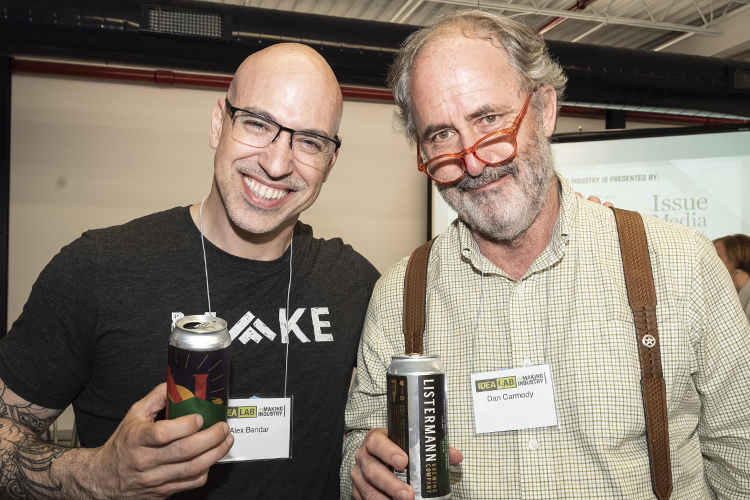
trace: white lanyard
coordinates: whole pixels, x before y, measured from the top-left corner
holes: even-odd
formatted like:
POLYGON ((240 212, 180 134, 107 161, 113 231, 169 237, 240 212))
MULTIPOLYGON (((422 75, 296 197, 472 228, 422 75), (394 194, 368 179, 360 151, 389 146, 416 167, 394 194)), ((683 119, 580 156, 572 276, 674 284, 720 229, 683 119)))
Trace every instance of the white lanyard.
MULTIPOLYGON (((205 247, 202 220, 202 207, 207 197, 203 199, 200 205, 199 212, 199 217, 201 240, 203 253, 208 305, 208 311, 212 312, 211 308, 209 282, 208 277, 207 261, 205 247)), ((289 278, 287 294, 286 309, 286 327, 288 330, 289 320, 290 295, 292 279, 293 236, 290 242, 289 273, 289 278)), ((284 398, 287 398, 288 363, 289 345, 291 341, 291 336, 289 336, 286 345, 285 365, 284 388, 284 398)))
MULTIPOLYGON (((288 337, 286 347, 284 385, 284 398, 263 398, 229 399, 227 422, 235 439, 233 447, 219 462, 234 462, 291 458, 292 446, 292 401, 287 396, 288 366, 290 337, 288 337)), ((202 221, 202 208, 205 198, 199 208, 199 217, 209 311, 211 311, 207 263, 202 221)), ((289 274, 286 307, 286 327, 288 331, 290 296, 292 276, 293 235, 290 243, 289 274)))

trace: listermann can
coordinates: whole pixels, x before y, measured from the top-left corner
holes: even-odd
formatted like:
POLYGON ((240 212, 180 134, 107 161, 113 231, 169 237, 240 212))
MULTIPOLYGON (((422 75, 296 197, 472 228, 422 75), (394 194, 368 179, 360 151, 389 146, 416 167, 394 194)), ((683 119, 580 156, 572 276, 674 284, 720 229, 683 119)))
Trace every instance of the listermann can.
POLYGON ((447 381, 445 371, 438 356, 411 354, 394 356, 387 372, 388 394, 388 437, 406 452, 409 458, 408 466, 403 472, 395 471, 396 475, 413 488, 416 494, 415 499, 450 499, 450 475, 447 403, 447 381))
POLYGON ((201 414, 204 419, 203 430, 220 421, 226 421, 227 417, 230 367, 230 349, 231 339, 225 320, 211 316, 193 315, 178 319, 169 338, 167 378, 167 419, 173 419, 190 414, 201 414))

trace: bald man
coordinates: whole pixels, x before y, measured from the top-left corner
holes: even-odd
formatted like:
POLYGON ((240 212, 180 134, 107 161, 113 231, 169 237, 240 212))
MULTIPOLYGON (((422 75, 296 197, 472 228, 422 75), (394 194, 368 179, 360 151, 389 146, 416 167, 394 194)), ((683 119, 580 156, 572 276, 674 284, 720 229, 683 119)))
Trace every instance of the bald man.
MULTIPOLYGON (((181 498, 339 498, 338 470, 341 458, 344 404, 369 296, 378 274, 372 265, 340 240, 314 239, 312 229, 298 220, 301 213, 314 203, 337 158, 341 141, 337 134, 342 114, 342 95, 330 67, 314 50, 297 44, 279 44, 250 56, 238 69, 226 97, 219 100, 211 118, 209 144, 215 150, 213 182, 208 196, 201 202, 144 217, 121 226, 91 231, 61 250, 40 275, 23 312, 0 345, 0 497, 5 498, 162 498, 175 494, 181 498), (241 430, 222 422, 202 430, 203 418, 192 414, 168 421, 155 418, 167 401, 166 370, 168 336, 177 318, 208 311, 227 321, 233 339, 229 398, 290 398, 291 428, 272 435, 271 443, 291 439, 290 458, 213 464, 242 443, 241 430), (83 449, 66 449, 42 441, 38 437, 72 402, 83 449)), ((271 451, 245 444, 246 448, 229 456, 265 458, 271 451)), ((260 418, 246 427, 263 431, 260 418)))

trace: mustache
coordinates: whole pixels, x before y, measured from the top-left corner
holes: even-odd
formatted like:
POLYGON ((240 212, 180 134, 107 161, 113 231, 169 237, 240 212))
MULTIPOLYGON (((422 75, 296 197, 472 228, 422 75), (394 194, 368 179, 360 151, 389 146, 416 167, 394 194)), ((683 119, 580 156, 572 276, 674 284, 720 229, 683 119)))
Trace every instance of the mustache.
POLYGON ((280 178, 273 178, 262 168, 253 163, 242 160, 235 160, 234 165, 238 172, 244 175, 253 175, 264 181, 271 183, 280 183, 285 185, 292 191, 298 191, 304 189, 307 185, 299 179, 295 179, 291 174, 286 174, 280 178))
POLYGON ((517 179, 519 170, 515 161, 507 163, 488 165, 484 168, 481 174, 475 177, 469 176, 468 174, 455 184, 455 188, 460 191, 468 191, 476 189, 498 180, 505 175, 511 175, 517 179))

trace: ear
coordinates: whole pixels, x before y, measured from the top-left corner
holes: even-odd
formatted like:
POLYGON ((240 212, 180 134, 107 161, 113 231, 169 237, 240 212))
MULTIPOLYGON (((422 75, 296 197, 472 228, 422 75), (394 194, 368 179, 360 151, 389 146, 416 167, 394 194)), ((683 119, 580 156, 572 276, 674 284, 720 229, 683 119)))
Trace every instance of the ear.
POLYGON ((212 149, 217 149, 221 136, 224 117, 225 109, 224 104, 224 100, 223 98, 218 101, 213 113, 211 120, 209 139, 209 144, 212 149))
MULTIPOLYGON (((338 155, 340 151, 340 146, 335 152, 330 160, 328 165, 325 171, 323 182, 326 182, 331 171, 337 159, 338 155)), ((339 136, 338 138, 341 143, 343 143, 343 139, 339 136)))
POLYGON ((554 133, 557 115, 557 97, 556 92, 551 85, 547 84, 538 90, 542 98, 542 109, 541 109, 545 134, 548 138, 554 133))

